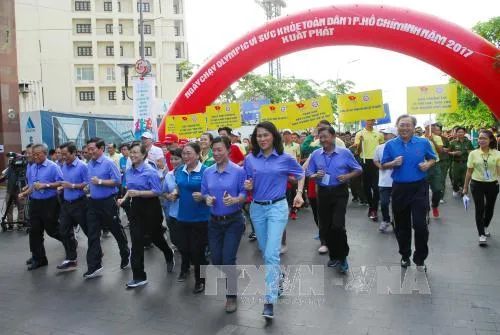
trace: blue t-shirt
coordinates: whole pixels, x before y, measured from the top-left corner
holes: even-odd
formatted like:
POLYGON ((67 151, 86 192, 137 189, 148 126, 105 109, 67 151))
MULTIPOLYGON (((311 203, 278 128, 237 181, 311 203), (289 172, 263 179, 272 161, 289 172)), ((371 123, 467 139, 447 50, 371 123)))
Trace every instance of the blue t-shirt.
POLYGON ((205 201, 196 202, 193 198, 192 193, 195 192, 201 192, 201 187, 203 174, 206 169, 200 162, 197 166, 191 173, 187 173, 187 166, 185 165, 177 169, 175 174, 176 176, 176 182, 179 194, 179 202, 178 221, 188 223, 203 222, 209 220, 210 212, 210 208, 206 205, 205 201))
POLYGON ((398 135, 398 137, 386 143, 383 154, 381 164, 384 164, 392 161, 401 155, 404 158, 401 166, 394 167, 392 174, 393 182, 398 183, 410 183, 420 181, 427 177, 427 172, 420 171, 419 164, 431 159, 436 159, 436 156, 430 144, 429 140, 413 136, 408 142, 404 142, 398 135))

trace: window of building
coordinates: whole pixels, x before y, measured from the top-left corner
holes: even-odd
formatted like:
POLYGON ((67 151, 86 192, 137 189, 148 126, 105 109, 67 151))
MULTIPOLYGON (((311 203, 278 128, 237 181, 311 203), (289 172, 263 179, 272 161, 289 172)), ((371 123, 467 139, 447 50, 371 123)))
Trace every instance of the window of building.
POLYGON ((108 1, 104 2, 104 11, 106 11, 111 12, 112 10, 112 2, 108 1))
POLYGON ((152 56, 152 47, 150 46, 146 46, 145 49, 145 56, 152 56))
POLYGON ((182 70, 181 70, 179 65, 176 65, 176 80, 177 82, 181 82, 183 81, 182 78, 182 70))
POLYGON ((174 36, 180 36, 180 26, 174 26, 174 36))
POLYGON ((90 1, 75 1, 75 11, 89 11, 91 10, 91 6, 90 1))
POLYGON ((77 55, 80 56, 92 56, 92 47, 77 47, 77 55))
POLYGON ((122 100, 126 100, 126 94, 125 90, 122 90, 122 100))
POLYGON ((76 32, 79 33, 91 33, 91 24, 76 24, 76 32))
POLYGON ((106 46, 106 56, 114 56, 114 46, 106 46))
POLYGON ((120 56, 122 56, 123 58, 124 52, 123 46, 120 46, 120 56))
POLYGON ((174 0, 173 7, 173 13, 176 14, 181 14, 182 12, 182 1, 178 0, 174 0))
POLYGON ((94 101, 95 99, 95 92, 93 91, 80 91, 79 94, 79 100, 82 101, 94 101))
POLYGON ((119 34, 123 34, 123 24, 119 24, 119 34))
MULTIPOLYGON (((143 2, 142 5, 142 11, 145 12, 149 12, 151 11, 150 4, 151 3, 143 2)), ((137 6, 137 12, 140 12, 140 4, 138 1, 137 6)))
POLYGON ((106 80, 109 81, 115 81, 115 69, 113 67, 109 67, 107 68, 106 69, 106 80))
MULTIPOLYGON (((144 34, 151 34, 151 25, 144 25, 144 34)), ((141 27, 139 24, 138 28, 138 32, 140 35, 141 31, 141 27)))
POLYGON ((112 101, 116 100, 116 91, 108 91, 108 100, 112 101))
POLYGON ((121 2, 117 2, 118 10, 118 12, 121 12, 121 2))
POLYGON ((183 48, 182 43, 176 42, 175 47, 175 54, 176 58, 183 58, 183 51, 182 53, 183 48))
POLYGON ((94 79, 94 73, 93 68, 85 68, 77 67, 76 70, 77 81, 93 81, 94 79))
POLYGON ((113 34, 113 25, 111 24, 106 24, 105 27, 106 34, 113 34))

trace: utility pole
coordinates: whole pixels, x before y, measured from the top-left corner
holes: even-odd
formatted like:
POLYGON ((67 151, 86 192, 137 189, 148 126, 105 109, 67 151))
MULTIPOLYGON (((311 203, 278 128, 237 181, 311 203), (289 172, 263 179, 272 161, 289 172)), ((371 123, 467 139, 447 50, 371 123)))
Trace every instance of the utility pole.
MULTIPOLYGON (((281 10, 286 7, 286 0, 255 0, 255 2, 261 6, 266 12, 266 17, 268 21, 281 16, 281 10)), ((269 74, 277 79, 281 79, 281 63, 280 58, 276 58, 276 59, 269 62, 269 74)))
POLYGON ((140 16, 139 20, 140 32, 140 56, 143 61, 145 59, 145 55, 144 36, 144 28, 143 9, 143 0, 139 0, 139 5, 140 11, 139 9, 140 16))

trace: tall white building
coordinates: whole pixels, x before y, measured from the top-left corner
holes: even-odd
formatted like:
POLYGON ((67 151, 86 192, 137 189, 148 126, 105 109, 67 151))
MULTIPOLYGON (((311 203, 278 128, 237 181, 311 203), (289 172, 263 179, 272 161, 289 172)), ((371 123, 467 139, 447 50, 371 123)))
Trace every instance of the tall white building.
MULTIPOLYGON (((99 114, 132 115, 132 85, 129 79, 129 90, 125 93, 125 80, 123 71, 117 64, 134 64, 140 57, 139 8, 139 0, 25 0, 16 2, 16 24, 17 38, 18 76, 20 84, 20 111, 47 109, 55 111, 99 114)), ((170 102, 180 89, 184 78, 178 64, 187 59, 187 48, 183 0, 143 0, 145 48, 145 56, 152 64, 152 75, 156 77, 156 97, 170 102)), ((132 65, 128 78, 137 76, 132 65)))

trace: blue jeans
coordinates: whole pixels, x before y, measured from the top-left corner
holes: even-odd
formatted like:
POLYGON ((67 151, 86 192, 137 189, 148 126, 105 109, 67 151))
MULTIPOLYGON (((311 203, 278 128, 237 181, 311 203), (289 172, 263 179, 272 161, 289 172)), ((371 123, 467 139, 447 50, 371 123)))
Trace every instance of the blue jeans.
POLYGON ((281 271, 280 268, 280 253, 282 234, 286 227, 288 220, 288 206, 285 199, 274 204, 268 205, 260 205, 253 202, 250 208, 250 214, 254 225, 258 243, 266 268, 265 285, 266 283, 265 296, 265 302, 275 304, 278 297, 278 282, 281 271))
POLYGON ((380 194, 380 198, 381 210, 384 223, 385 222, 391 222, 390 212, 389 210, 391 193, 392 191, 392 187, 379 187, 380 194))
MULTIPOLYGON (((212 265, 236 265, 236 257, 241 238, 245 228, 245 222, 242 213, 236 215, 228 220, 220 221, 209 220, 208 231, 208 237, 212 265)), ((227 281, 227 297, 236 297, 237 289, 236 266, 233 267, 224 267, 224 271, 230 271, 230 273, 226 273, 227 281)))

